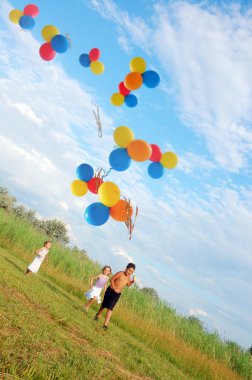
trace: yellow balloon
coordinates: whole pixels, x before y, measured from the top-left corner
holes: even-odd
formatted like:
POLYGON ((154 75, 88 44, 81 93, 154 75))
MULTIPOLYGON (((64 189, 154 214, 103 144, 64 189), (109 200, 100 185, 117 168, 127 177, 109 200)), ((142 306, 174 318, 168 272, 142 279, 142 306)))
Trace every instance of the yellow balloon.
POLYGON ((24 14, 23 12, 17 9, 12 10, 9 14, 9 17, 11 21, 15 24, 19 24, 19 20, 24 14))
POLYGON ((124 102, 124 96, 120 93, 114 93, 111 97, 111 101, 112 105, 117 106, 121 106, 124 102))
POLYGON ((105 206, 110 207, 114 206, 120 199, 120 190, 117 185, 112 182, 105 182, 101 184, 98 190, 98 195, 100 200, 105 206))
POLYGON ((176 167, 178 163, 178 158, 175 153, 171 152, 166 152, 162 154, 161 159, 160 161, 163 166, 168 169, 172 169, 176 167))
POLYGON ((88 189, 87 183, 81 180, 75 179, 71 184, 71 191, 73 195, 78 196, 83 196, 87 193, 88 189))
POLYGON ((93 74, 99 75, 103 73, 105 69, 104 64, 102 62, 98 61, 95 61, 91 62, 90 68, 93 74))
POLYGON ((146 71, 146 63, 144 59, 140 57, 134 57, 130 62, 130 70, 133 72, 137 72, 142 74, 143 73, 146 71))
POLYGON ((41 33, 45 41, 50 42, 51 42, 52 38, 56 35, 60 34, 60 32, 58 28, 52 25, 47 25, 42 29, 41 33))
POLYGON ((121 126, 117 128, 116 128, 113 135, 115 143, 120 147, 124 148, 128 148, 127 147, 131 141, 133 141, 135 138, 133 131, 129 128, 125 126, 121 126))

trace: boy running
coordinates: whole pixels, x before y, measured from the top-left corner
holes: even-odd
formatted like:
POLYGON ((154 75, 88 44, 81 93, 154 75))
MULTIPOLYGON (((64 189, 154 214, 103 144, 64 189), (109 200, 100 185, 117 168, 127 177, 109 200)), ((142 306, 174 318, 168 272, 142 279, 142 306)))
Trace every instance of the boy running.
POLYGON ((131 281, 130 277, 134 272, 136 267, 134 263, 129 263, 124 271, 117 272, 110 280, 110 285, 107 289, 105 293, 103 301, 99 311, 95 316, 94 321, 98 321, 104 309, 107 308, 107 311, 104 324, 103 329, 107 330, 108 324, 111 317, 113 309, 120 298, 122 289, 126 286, 131 286, 135 281, 135 277, 131 281))

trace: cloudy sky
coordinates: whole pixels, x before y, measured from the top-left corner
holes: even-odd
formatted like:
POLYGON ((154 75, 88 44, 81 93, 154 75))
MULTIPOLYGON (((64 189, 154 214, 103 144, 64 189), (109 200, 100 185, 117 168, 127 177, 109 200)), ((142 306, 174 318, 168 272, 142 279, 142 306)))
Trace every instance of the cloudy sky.
POLYGON ((8 14, 12 8, 22 9, 26 2, 1 0, 0 11, 0 170, 1 185, 6 187, 25 205, 36 210, 42 217, 62 218, 68 226, 73 243, 87 250, 90 256, 101 263, 111 265, 114 271, 123 269, 129 260, 136 262, 139 285, 155 288, 161 297, 169 302, 183 315, 196 315, 211 329, 217 329, 223 338, 234 340, 248 348, 252 343, 251 319, 252 311, 252 289, 251 280, 252 258, 252 176, 251 167, 252 129, 252 2, 180 1, 135 0, 131 2, 123 0, 74 0, 36 1, 40 9, 33 32, 25 32, 9 21, 8 14), (123 194, 140 208, 132 241, 128 240, 125 226, 110 219, 103 227, 92 227, 85 222, 83 215, 86 206, 98 200, 95 195, 89 194, 82 198, 73 197, 69 189, 77 165, 86 162, 96 168, 109 169, 108 156, 114 146, 113 130, 120 125, 126 125, 134 130, 136 137, 159 145, 163 151, 172 150, 179 156, 179 166, 157 181, 147 175, 147 163, 135 163, 125 172, 111 172, 107 178, 117 184, 123 194), (142 88, 136 93, 140 104, 135 108, 115 108, 110 103, 110 97, 129 70, 129 62, 133 56, 141 56, 146 60, 148 68, 160 72, 161 84, 157 89, 142 88), (62 34, 68 33, 72 41, 72 48, 49 63, 41 60, 37 51, 42 43, 41 30, 48 23, 58 27, 62 34), (78 56, 94 47, 101 49, 101 61, 106 65, 103 76, 96 76, 79 64, 78 56), (104 137, 98 137, 92 110, 92 103, 100 105, 104 137))

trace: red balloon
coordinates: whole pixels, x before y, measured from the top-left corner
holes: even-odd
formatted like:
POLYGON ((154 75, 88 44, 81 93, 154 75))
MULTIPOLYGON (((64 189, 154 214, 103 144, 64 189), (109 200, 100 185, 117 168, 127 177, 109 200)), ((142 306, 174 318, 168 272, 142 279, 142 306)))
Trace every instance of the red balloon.
POLYGON ((120 82, 119 87, 118 85, 119 91, 122 95, 126 96, 130 94, 131 90, 127 89, 124 84, 124 82, 120 82))
POLYGON ((24 10, 24 14, 27 15, 32 16, 30 17, 35 17, 39 14, 39 10, 38 6, 37 6, 34 4, 29 4, 25 6, 24 10))
POLYGON ((39 50, 39 53, 41 58, 46 61, 49 61, 54 59, 56 55, 56 53, 53 49, 50 42, 45 42, 47 43, 42 44, 39 50))
POLYGON ((149 159, 150 160, 155 162, 159 162, 161 159, 162 153, 160 147, 155 144, 150 144, 152 151, 152 153, 149 159))
POLYGON ((100 50, 98 48, 94 48, 90 50, 89 54, 89 58, 91 62, 97 61, 99 59, 100 55, 100 50))
POLYGON ((95 194, 99 193, 98 192, 98 190, 100 186, 103 182, 104 181, 100 178, 98 177, 94 177, 87 182, 87 183, 89 191, 95 194))

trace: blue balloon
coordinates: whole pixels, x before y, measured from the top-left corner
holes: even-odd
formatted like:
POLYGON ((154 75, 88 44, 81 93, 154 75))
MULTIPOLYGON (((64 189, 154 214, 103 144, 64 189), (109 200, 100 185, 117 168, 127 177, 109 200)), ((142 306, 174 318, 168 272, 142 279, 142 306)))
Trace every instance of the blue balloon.
POLYGON ((143 83, 144 83, 146 87, 150 88, 154 88, 158 86, 160 82, 160 78, 158 73, 152 70, 147 70, 149 71, 145 71, 142 75, 143 79, 143 83))
POLYGON ((131 159, 127 152, 127 149, 123 148, 119 148, 115 149, 111 152, 109 157, 109 161, 111 168, 117 171, 124 171, 128 169, 131 163, 131 159))
POLYGON ((106 206, 99 202, 95 202, 88 206, 85 211, 84 216, 87 222, 92 225, 95 226, 99 226, 105 224, 109 218, 110 214, 110 208, 106 206))
POLYGON ((162 177, 164 173, 164 169, 163 165, 159 162, 152 162, 148 167, 148 173, 152 179, 158 179, 162 177))
POLYGON ((34 28, 35 24, 35 22, 34 18, 28 15, 23 15, 19 20, 19 24, 22 29, 29 30, 33 28, 34 28))
POLYGON ((88 54, 81 54, 79 58, 79 60, 80 64, 84 67, 90 67, 91 62, 88 54))
POLYGON ((55 51, 58 53, 65 53, 69 48, 69 43, 67 39, 64 35, 58 34, 53 37, 51 41, 51 45, 54 51, 55 51))
POLYGON ((77 178, 83 181, 87 182, 93 177, 94 173, 94 169, 88 164, 82 164, 78 166, 76 170, 76 174, 77 178))
POLYGON ((126 96, 125 97, 125 104, 129 107, 131 108, 136 106, 138 104, 138 100, 136 96, 134 94, 130 94, 126 96))

